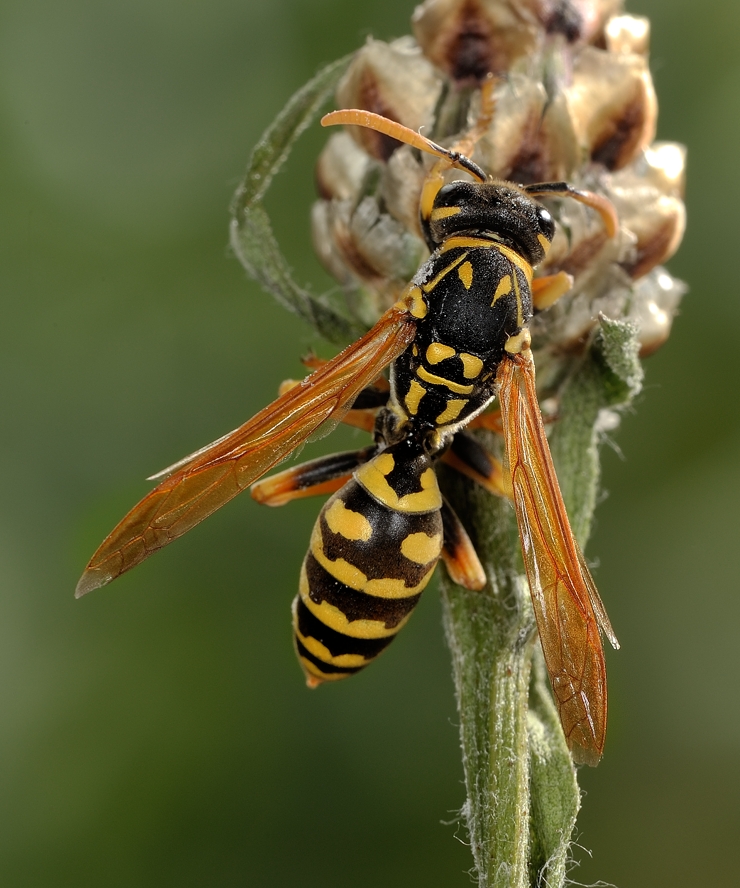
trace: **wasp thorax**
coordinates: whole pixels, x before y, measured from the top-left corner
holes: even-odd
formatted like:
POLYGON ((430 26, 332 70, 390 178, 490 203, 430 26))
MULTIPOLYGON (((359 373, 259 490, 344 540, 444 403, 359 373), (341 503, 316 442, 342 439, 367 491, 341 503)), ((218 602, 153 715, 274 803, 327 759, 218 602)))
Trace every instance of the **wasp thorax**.
POLYGON ((457 181, 443 187, 436 198, 430 221, 430 235, 435 244, 440 244, 451 235, 464 232, 494 238, 515 250, 532 265, 536 265, 544 258, 555 231, 554 221, 547 210, 518 188, 505 183, 472 183, 457 181))

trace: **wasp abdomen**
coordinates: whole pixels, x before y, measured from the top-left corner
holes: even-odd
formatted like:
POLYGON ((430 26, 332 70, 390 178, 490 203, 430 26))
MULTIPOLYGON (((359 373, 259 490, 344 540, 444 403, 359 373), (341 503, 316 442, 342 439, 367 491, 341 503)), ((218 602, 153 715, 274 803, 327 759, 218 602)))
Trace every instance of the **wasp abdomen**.
POLYGON ((293 607, 293 623, 296 648, 310 686, 350 676, 372 661, 390 642, 409 617, 439 560, 443 541, 441 500, 435 474, 427 458, 397 462, 388 449, 359 469, 354 478, 326 502, 314 527, 310 547, 303 564, 298 594, 293 607))

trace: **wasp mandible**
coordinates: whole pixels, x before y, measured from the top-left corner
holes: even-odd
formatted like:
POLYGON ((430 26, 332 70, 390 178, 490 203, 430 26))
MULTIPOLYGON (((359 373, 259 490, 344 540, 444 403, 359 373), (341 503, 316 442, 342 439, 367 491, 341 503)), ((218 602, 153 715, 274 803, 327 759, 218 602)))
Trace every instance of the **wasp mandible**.
POLYGON ((619 646, 567 517, 540 414, 528 325, 535 308, 547 306, 571 286, 565 273, 533 279, 533 269, 544 259, 554 236, 555 221, 536 197, 559 195, 580 201, 599 213, 610 237, 618 228, 615 211, 607 199, 560 182, 523 186, 491 179, 467 157, 491 109, 454 149, 445 148, 390 120, 359 110, 333 112, 322 119, 322 125, 347 124, 369 127, 437 157, 419 198, 421 227, 431 253, 399 299, 364 336, 328 362, 312 362, 316 369, 242 426, 152 477, 160 482, 119 523, 94 554, 77 586, 77 597, 110 582, 199 523, 251 484, 254 499, 275 506, 306 495, 331 493, 314 527, 293 607, 294 640, 309 686, 350 676, 375 659, 406 622, 441 557, 455 582, 480 590, 487 579, 467 533, 439 488, 434 466, 441 458, 490 489, 513 498, 539 635, 566 739, 576 761, 596 765, 604 748, 607 704, 606 672, 599 630, 619 646), (373 444, 355 452, 323 457, 258 481, 321 428, 368 412, 374 411, 373 444), (502 482, 500 467, 464 428, 477 421, 497 396, 509 470, 502 482), (444 173, 453 166, 474 180, 444 183, 444 173), (390 365, 390 384, 381 374, 390 365))

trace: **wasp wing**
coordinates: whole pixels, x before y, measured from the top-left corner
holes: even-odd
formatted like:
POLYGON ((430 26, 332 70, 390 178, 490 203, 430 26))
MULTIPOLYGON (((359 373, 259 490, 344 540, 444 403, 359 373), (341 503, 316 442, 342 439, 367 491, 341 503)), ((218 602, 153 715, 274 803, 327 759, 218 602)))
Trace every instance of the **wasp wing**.
POLYGON ((264 409, 242 426, 156 475, 165 478, 127 514, 95 552, 77 586, 77 597, 110 582, 189 530, 226 503, 286 457, 324 425, 338 422, 351 405, 358 393, 381 373, 383 369, 404 351, 413 338, 416 323, 404 307, 398 304, 386 312, 367 334, 264 409))
POLYGON ((598 763, 604 747, 607 711, 606 669, 599 631, 600 625, 612 642, 617 642, 605 611, 570 526, 554 468, 538 405, 531 351, 523 354, 505 358, 498 373, 502 421, 523 557, 545 660, 566 739, 576 762, 594 765, 598 763))

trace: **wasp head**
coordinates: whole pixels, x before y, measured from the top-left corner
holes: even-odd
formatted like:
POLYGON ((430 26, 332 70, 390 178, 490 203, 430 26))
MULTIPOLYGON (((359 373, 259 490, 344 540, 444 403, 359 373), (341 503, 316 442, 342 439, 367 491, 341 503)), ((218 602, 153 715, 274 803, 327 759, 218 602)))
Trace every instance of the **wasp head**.
POLYGON ((451 235, 462 233, 494 238, 517 251, 533 267, 544 259, 555 232, 554 222, 549 212, 540 204, 514 184, 501 182, 475 183, 456 181, 443 187, 437 194, 428 224, 430 239, 436 247, 451 235))

